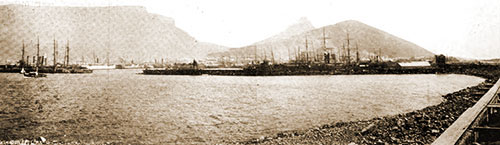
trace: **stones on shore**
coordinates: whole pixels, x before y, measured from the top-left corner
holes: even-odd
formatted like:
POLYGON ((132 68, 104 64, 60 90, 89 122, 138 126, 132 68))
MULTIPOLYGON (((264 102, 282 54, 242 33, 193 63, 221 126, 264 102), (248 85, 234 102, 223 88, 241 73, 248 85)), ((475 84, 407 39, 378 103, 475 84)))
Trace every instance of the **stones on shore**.
POLYGON ((363 135, 372 130, 373 130, 373 129, 375 126, 376 125, 372 123, 366 127, 362 129, 361 134, 363 135))
MULTIPOLYGON (((34 144, 58 144, 58 142, 54 140, 55 141, 49 142, 48 142, 46 138, 41 136, 39 137, 37 137, 29 139, 10 140, 8 141, 0 141, 0 145, 5 144, 23 144, 27 145, 34 144)), ((71 144, 79 144, 75 142, 71 144)))
POLYGON ((42 141, 40 142, 44 143, 46 142, 46 139, 43 137, 39 137, 38 140, 38 141, 42 141))
POLYGON ((360 133, 364 139, 361 143, 365 144, 380 144, 380 142, 393 144, 418 143, 422 143, 426 144, 431 143, 449 126, 458 118, 460 114, 470 107, 474 105, 474 101, 478 101, 479 97, 475 97, 469 93, 478 90, 478 87, 471 87, 460 91, 443 96, 446 100, 440 104, 435 106, 430 106, 421 110, 408 113, 401 115, 385 117, 385 119, 379 120, 380 122, 375 124, 376 128, 371 132, 366 132, 364 128, 360 133))

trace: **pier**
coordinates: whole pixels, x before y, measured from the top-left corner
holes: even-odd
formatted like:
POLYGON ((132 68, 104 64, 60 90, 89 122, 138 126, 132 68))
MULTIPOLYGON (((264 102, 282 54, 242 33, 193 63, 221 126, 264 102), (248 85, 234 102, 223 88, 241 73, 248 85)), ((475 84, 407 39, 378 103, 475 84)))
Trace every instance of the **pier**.
POLYGON ((500 140, 500 125, 498 122, 500 119, 500 110, 499 112, 500 104, 499 99, 500 79, 494 84, 488 84, 493 87, 490 88, 474 106, 468 109, 447 129, 431 144, 436 145, 444 145, 459 144, 457 145, 480 143, 480 144, 487 143, 498 143, 500 140))
POLYGON ((196 69, 192 68, 182 69, 171 69, 167 68, 157 69, 144 69, 142 74, 151 75, 215 75, 238 76, 272 76, 295 75, 337 75, 360 74, 432 74, 442 72, 444 71, 440 68, 435 66, 412 68, 408 68, 397 66, 381 65, 384 63, 373 64, 373 66, 365 67, 361 67, 353 65, 349 66, 343 65, 319 64, 311 64, 307 65, 303 64, 298 65, 288 64, 283 64, 269 65, 264 63, 257 65, 252 65, 242 68, 210 68, 196 69))

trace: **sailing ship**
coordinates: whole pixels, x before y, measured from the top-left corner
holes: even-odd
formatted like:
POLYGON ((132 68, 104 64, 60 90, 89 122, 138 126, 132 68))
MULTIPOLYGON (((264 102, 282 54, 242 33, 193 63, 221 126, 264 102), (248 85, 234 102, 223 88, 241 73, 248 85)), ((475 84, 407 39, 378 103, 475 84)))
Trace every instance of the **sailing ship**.
MULTIPOLYGON (((39 68, 40 61, 38 60, 40 59, 39 54, 40 45, 39 43, 39 39, 38 37, 37 46, 37 54, 35 67, 35 71, 27 72, 24 70, 24 66, 23 69, 22 67, 21 74, 22 72, 25 77, 32 77, 36 78, 41 77, 45 77, 48 75, 41 73, 38 72, 39 68)), ((24 50, 24 41, 23 43, 23 52, 24 50)), ((24 55, 24 52, 23 53, 24 55)))

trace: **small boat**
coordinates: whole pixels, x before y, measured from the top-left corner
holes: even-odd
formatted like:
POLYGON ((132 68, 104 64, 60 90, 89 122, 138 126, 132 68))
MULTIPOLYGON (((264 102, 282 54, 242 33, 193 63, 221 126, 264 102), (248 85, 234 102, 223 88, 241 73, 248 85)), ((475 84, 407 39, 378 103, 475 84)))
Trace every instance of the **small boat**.
POLYGON ((25 68, 23 67, 20 72, 22 74, 26 73, 27 72, 23 69, 25 68))
POLYGON ((27 72, 23 73, 25 77, 32 77, 36 78, 41 77, 46 77, 47 75, 42 73, 34 72, 27 72))
POLYGON ((96 64, 93 64, 89 65, 83 65, 81 66, 91 70, 105 70, 116 69, 116 65, 109 65, 103 64, 105 65, 96 64))

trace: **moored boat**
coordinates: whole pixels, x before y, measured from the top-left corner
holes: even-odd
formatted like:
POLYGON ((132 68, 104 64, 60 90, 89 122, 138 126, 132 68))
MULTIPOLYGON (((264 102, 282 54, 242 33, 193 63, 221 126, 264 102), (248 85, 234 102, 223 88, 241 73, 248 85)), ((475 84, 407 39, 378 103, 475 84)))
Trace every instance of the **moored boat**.
POLYGON ((116 69, 116 66, 114 65, 97 65, 93 64, 95 65, 83 65, 81 66, 91 70, 105 70, 112 69, 116 69))
POLYGON ((32 77, 36 78, 41 77, 46 77, 47 75, 42 73, 34 72, 26 72, 22 74, 26 77, 32 77))

